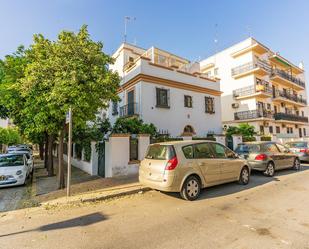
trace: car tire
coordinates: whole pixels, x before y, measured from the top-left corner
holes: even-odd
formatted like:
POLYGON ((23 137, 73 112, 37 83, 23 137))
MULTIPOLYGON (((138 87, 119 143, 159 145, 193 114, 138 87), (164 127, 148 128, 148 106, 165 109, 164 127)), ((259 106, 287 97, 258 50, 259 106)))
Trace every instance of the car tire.
POLYGON ((191 175, 193 176, 189 176, 185 181, 182 187, 180 194, 183 199, 190 201, 196 200, 199 196, 201 191, 201 183, 199 178, 195 176, 191 175))
POLYGON ((301 168, 301 164, 299 159, 297 158, 294 159, 293 167, 291 167, 295 170, 300 170, 301 168))
POLYGON ((247 185, 249 182, 250 178, 250 174, 249 170, 247 166, 243 167, 240 173, 239 182, 238 180, 239 184, 243 185, 247 185))
POLYGON ((266 170, 262 173, 265 173, 263 174, 269 177, 273 177, 275 173, 275 166, 273 162, 269 162, 267 165, 266 170))

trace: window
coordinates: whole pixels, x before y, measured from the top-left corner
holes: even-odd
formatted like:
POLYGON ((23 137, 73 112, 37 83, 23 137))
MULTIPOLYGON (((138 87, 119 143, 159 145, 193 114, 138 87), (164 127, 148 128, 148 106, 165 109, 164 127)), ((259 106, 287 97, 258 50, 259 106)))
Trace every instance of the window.
POLYGON ((279 134, 280 132, 280 127, 278 126, 276 126, 276 133, 279 134))
POLYGON ((288 148, 280 144, 276 144, 280 152, 285 152, 290 149, 288 149, 288 148))
POLYGON ((216 68, 214 70, 214 75, 217 76, 219 72, 219 70, 220 69, 216 68))
POLYGON ((175 151, 173 146, 172 145, 168 145, 152 144, 154 145, 150 145, 146 154, 146 158, 148 159, 163 160, 168 160, 172 159, 175 155, 175 151))
POLYGON ((278 152, 278 148, 274 145, 276 144, 269 143, 264 145, 264 150, 267 152, 277 153, 278 152))
POLYGON ((184 155, 186 159, 192 159, 193 157, 193 146, 189 145, 191 146, 186 146, 182 148, 183 152, 184 155))
POLYGON ((169 90, 160 88, 156 88, 156 101, 157 99, 156 107, 165 108, 169 108, 169 90))
POLYGON ((192 96, 184 95, 184 106, 190 108, 192 108, 192 96))
POLYGON ((304 111, 302 111, 302 117, 304 117, 304 111))
POLYGON ((264 126, 261 125, 260 128, 260 133, 263 134, 264 134, 264 126))
POLYGON ((117 101, 113 101, 112 104, 112 115, 118 115, 118 102, 117 101))
POLYGON ((214 98, 212 97, 205 97, 205 112, 210 114, 214 114, 215 112, 214 102, 214 98))
POLYGON ((268 103, 267 106, 267 110, 271 110, 271 104, 268 103))
POLYGON ((220 144, 216 143, 212 143, 211 145, 214 151, 216 159, 217 158, 227 158, 231 157, 232 154, 234 154, 232 151, 220 144))
POLYGON ((305 137, 306 135, 306 128, 303 128, 303 133, 305 137))
POLYGON ((186 127, 185 125, 184 132, 185 133, 195 133, 193 127, 189 125, 187 125, 186 127))
POLYGON ((269 133, 272 134, 273 132, 273 126, 269 126, 269 133))
POLYGON ((211 71, 207 71, 205 74, 206 77, 209 78, 210 78, 211 74, 211 71))
POLYGON ((196 144, 194 147, 194 158, 198 159, 207 158, 214 158, 214 156, 211 150, 209 143, 204 143, 200 144, 196 144))

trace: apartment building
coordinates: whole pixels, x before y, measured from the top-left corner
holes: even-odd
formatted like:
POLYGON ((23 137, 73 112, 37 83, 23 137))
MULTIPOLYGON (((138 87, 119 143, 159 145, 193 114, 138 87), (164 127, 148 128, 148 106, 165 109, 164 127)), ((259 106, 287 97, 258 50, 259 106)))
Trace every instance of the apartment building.
POLYGON ((224 126, 236 125, 240 123, 248 123, 254 126, 256 130, 261 134, 274 134, 278 137, 301 137, 309 135, 308 124, 308 115, 306 87, 303 65, 297 66, 279 54, 274 52, 269 48, 264 45, 253 38, 249 38, 224 50, 204 60, 200 63, 201 67, 201 71, 209 77, 214 76, 219 77, 221 81, 221 91, 222 121, 224 126))
POLYGON ((120 88, 118 94, 120 98, 120 102, 110 104, 108 111, 108 116, 112 124, 119 117, 138 117, 147 123, 153 123, 162 134, 168 134, 175 137, 180 136, 184 133, 192 133, 197 136, 205 136, 209 133, 221 133, 221 116, 220 91, 219 80, 208 78, 201 72, 199 63, 193 63, 186 59, 158 48, 152 47, 149 49, 145 49, 129 44, 123 43, 112 56, 115 60, 115 64, 110 66, 111 69, 118 72, 122 79, 120 88))

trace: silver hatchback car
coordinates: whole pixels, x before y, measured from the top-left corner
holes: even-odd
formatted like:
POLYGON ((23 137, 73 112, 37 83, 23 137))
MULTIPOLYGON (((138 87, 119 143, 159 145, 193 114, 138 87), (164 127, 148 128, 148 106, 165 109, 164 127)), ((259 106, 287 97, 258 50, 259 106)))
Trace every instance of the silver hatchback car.
POLYGON ((262 171, 265 175, 270 177, 274 176, 276 170, 288 168, 293 168, 297 170, 300 169, 300 159, 296 154, 292 152, 286 147, 281 144, 273 142, 248 142, 239 144, 235 150, 237 154, 241 156, 248 161, 248 162, 252 170, 262 171))

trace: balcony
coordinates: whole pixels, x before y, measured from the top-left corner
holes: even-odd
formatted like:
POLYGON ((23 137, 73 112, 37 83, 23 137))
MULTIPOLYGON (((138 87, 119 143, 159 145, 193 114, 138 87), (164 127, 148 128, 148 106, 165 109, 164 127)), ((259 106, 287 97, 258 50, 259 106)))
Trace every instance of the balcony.
POLYGON ((265 110, 249 110, 251 111, 246 111, 238 112, 234 113, 234 120, 246 120, 263 118, 268 119, 273 119, 273 115, 265 110))
POLYGON ((292 104, 302 107, 307 105, 307 100, 297 95, 289 93, 289 92, 277 90, 276 91, 273 97, 274 99, 274 101, 286 101, 292 104))
POLYGON ((127 117, 139 115, 139 108, 138 103, 130 103, 128 104, 123 106, 119 108, 119 116, 122 117, 127 117))
POLYGON ((254 85, 246 87, 237 89, 233 91, 233 97, 236 99, 242 99, 254 97, 268 98, 272 96, 272 90, 269 86, 265 85, 254 85))
POLYGON ((281 113, 278 113, 274 114, 275 121, 276 120, 282 120, 295 122, 308 123, 308 117, 301 116, 294 114, 281 113))
POLYGON ((271 79, 276 82, 280 84, 286 85, 290 87, 294 87, 297 90, 301 90, 305 89, 305 82, 285 71, 278 69, 273 69, 271 73, 271 79))
POLYGON ((249 62, 247 63, 234 68, 231 71, 232 77, 236 79, 239 78, 246 76, 253 73, 260 75, 260 76, 264 76, 270 73, 271 71, 271 67, 267 62, 260 60, 258 60, 254 62, 249 62))

